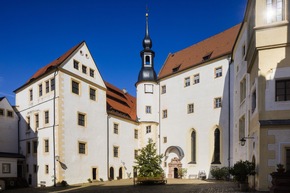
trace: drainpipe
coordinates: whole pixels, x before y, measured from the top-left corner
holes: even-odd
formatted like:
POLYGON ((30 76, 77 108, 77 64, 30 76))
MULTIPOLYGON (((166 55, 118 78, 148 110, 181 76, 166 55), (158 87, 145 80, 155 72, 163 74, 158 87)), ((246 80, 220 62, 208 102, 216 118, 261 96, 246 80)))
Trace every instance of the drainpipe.
POLYGON ((109 173, 109 121, 110 117, 111 116, 107 115, 107 176, 108 180, 110 176, 109 173))
POLYGON ((56 102, 55 103, 56 97, 56 77, 58 70, 57 66, 55 69, 54 76, 54 89, 53 106, 53 115, 54 113, 53 118, 53 155, 54 171, 54 180, 53 178, 54 186, 55 188, 56 184, 56 161, 55 157, 56 155, 55 140, 56 142, 55 137, 55 132, 56 116, 56 110, 55 106, 56 102))
POLYGON ((231 77, 230 79, 231 73, 231 63, 232 61, 231 56, 228 56, 229 67, 227 68, 229 68, 228 83, 228 105, 229 103, 228 108, 228 136, 229 134, 228 139, 228 168, 232 167, 231 166, 231 160, 230 162, 231 156, 231 124, 230 126, 231 122, 231 118, 230 120, 231 114, 231 97, 230 99, 231 95, 231 77))
POLYGON ((158 96, 159 102, 159 155, 161 155, 161 121, 160 117, 161 115, 160 111, 161 107, 161 103, 160 88, 160 81, 159 83, 159 91, 158 95, 160 96, 158 96))

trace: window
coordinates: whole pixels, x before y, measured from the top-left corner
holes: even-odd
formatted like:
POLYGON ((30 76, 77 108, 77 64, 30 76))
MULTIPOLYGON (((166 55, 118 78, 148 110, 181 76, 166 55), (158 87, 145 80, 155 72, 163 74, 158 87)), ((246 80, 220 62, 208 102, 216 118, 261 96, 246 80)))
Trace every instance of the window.
POLYGON ((2 163, 2 173, 7 173, 5 174, 10 173, 11 173, 11 164, 9 163, 2 163))
POLYGON ((50 140, 46 139, 44 141, 44 152, 47 152, 45 153, 49 152, 49 141, 50 140))
POLYGON ((45 165, 45 174, 49 174, 49 165, 45 165))
POLYGON ((217 67, 219 68, 215 68, 215 78, 221 77, 222 75, 222 67, 217 67))
POLYGON ((27 119, 27 130, 30 130, 31 129, 30 124, 30 116, 28 116, 27 119))
POLYGON ((4 116, 4 109, 0 109, 0 116, 4 116))
POLYGON ((163 137, 163 143, 167 143, 167 137, 163 137))
POLYGON ((55 79, 53 78, 50 80, 51 84, 51 91, 54 91, 55 89, 55 79))
POLYGON ((75 60, 74 59, 73 64, 74 68, 78 70, 79 70, 79 62, 75 60))
POLYGON ((46 93, 49 93, 49 81, 46 81, 45 84, 46 93))
POLYGON ((290 101, 290 79, 286 79, 288 80, 276 80, 276 101, 290 101))
POLYGON ((246 97, 246 78, 244 78, 240 83, 240 103, 242 103, 246 97))
POLYGON ((134 150, 134 158, 136 159, 138 155, 138 150, 134 150))
POLYGON ((151 106, 146 106, 146 114, 151 114, 151 106))
POLYGON ((33 166, 33 172, 36 173, 37 173, 37 165, 35 163, 33 166))
POLYGON ((144 59, 146 60, 144 62, 145 66, 151 66, 151 59, 150 55, 146 55, 144 59))
POLYGON ((44 114, 45 125, 46 124, 50 123, 49 122, 49 111, 45 111, 44 114))
POLYGON ((245 43, 242 47, 242 56, 244 57, 246 53, 246 48, 245 43))
POLYGON ((39 127, 39 114, 35 114, 35 129, 36 131, 39 127))
POLYGON ((33 141, 33 153, 36 154, 37 153, 37 149, 38 143, 37 141, 33 141))
POLYGON ((188 104, 187 111, 188 115, 189 114, 194 112, 194 104, 188 104))
POLYGON ((252 97, 251 95, 252 104, 251 102, 252 106, 251 107, 252 113, 255 111, 256 107, 256 91, 255 89, 252 93, 252 97))
POLYGON ((96 90, 92 88, 90 88, 90 99, 95 101, 96 99, 96 90))
POLYGON ((115 146, 113 148, 113 156, 117 158, 118 156, 119 158, 119 147, 115 146))
POLYGON ((78 125, 83 126, 85 126, 85 119, 86 115, 82 113, 78 113, 78 125))
POLYGON ((198 84, 200 81, 200 76, 201 75, 197 74, 195 75, 194 76, 194 84, 198 84))
POLYGON ((163 85, 161 88, 161 94, 165 94, 166 92, 166 85, 163 85))
POLYGON ((163 112, 162 117, 163 118, 167 118, 167 110, 163 110, 162 114, 163 112))
POLYGON ((245 116, 242 116, 239 120, 239 140, 243 138, 244 136, 245 138, 245 116))
POLYGON ((282 21, 285 19, 285 13, 284 9, 285 5, 284 0, 266 0, 267 14, 267 23, 270 23, 282 21))
POLYGON ((138 139, 138 130, 136 128, 134 131, 134 138, 137 139, 138 139))
POLYGON ((26 153, 29 154, 31 153, 31 143, 28 141, 26 144, 26 153))
POLYGON ((114 124, 114 134, 118 134, 119 132, 118 127, 119 125, 115 123, 114 124))
POLYGON ((153 94, 153 89, 154 91, 153 87, 154 88, 153 84, 144 84, 144 92, 146 93, 153 94))
POLYGON ((90 76, 94 78, 94 70, 92 69, 90 69, 90 76))
POLYGON ((219 98, 215 98, 214 101, 214 108, 221 108, 222 104, 222 101, 220 97, 219 98))
POLYGON ((79 83, 75 81, 72 80, 72 92, 78 95, 79 95, 79 83))
POLYGON ((86 143, 82 142, 79 142, 78 146, 79 148, 79 154, 86 154, 86 143))
POLYGON ((39 87, 39 97, 43 95, 42 86, 42 84, 40 84, 39 87))
POLYGON ((196 161, 196 132, 194 131, 192 131, 191 136, 191 163, 194 163, 195 165, 196 161))
POLYGON ((190 77, 186 77, 184 80, 184 86, 186 87, 190 86, 190 77))
POLYGON ((7 110, 7 117, 13 117, 13 111, 7 110))
POLYGON ((151 133, 151 126, 146 126, 146 133, 151 133))
POLYGON ((213 155, 214 160, 213 160, 212 164, 221 164, 220 159, 220 131, 217 127, 214 132, 214 157, 213 155))
POLYGON ((87 74, 87 67, 83 65, 82 66, 82 72, 85 74, 87 74))
POLYGON ((33 99, 33 89, 30 89, 29 92, 29 98, 31 102, 33 99))

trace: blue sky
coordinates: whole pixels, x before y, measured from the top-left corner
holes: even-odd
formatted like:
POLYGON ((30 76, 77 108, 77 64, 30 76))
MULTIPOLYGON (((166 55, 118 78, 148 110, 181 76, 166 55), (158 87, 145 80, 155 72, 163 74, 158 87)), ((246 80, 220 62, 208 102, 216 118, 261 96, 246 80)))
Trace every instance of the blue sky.
POLYGON ((72 47, 85 40, 104 80, 113 84, 121 89, 125 88, 129 93, 135 96, 135 85, 141 65, 140 51, 143 49, 142 42, 145 32, 145 22, 146 4, 149 9, 149 31, 153 44, 152 48, 155 52, 155 69, 158 73, 169 53, 174 53, 227 29, 241 22, 243 18, 247 0, 225 0, 221 1, 205 0, 201 1, 191 0, 77 0, 0 0, 0 38, 1 42, 0 51, 0 96, 6 96, 11 104, 15 105, 15 96, 13 91, 23 85, 37 70, 60 56, 72 47))

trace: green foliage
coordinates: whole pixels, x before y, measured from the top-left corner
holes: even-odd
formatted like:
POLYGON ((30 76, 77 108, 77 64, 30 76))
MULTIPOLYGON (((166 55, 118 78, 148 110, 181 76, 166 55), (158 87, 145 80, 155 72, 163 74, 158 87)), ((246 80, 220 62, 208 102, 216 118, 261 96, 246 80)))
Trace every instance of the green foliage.
POLYGON ((248 180, 248 176, 250 175, 254 175, 255 173, 255 167, 254 163, 247 161, 248 160, 244 161, 240 160, 241 161, 236 162, 233 167, 231 167, 229 171, 231 175, 233 175, 236 181, 237 180, 239 182, 246 182, 248 180))
POLYGON ((225 180, 227 179, 229 175, 229 171, 228 167, 223 167, 221 168, 217 167, 213 167, 210 171, 211 175, 217 180, 225 180))
POLYGON ((187 173, 187 169, 185 168, 180 168, 178 171, 179 178, 180 176, 181 178, 185 176, 187 173))
POLYGON ((138 177, 161 177, 163 174, 164 173, 162 168, 161 167, 161 160, 163 157, 163 155, 159 155, 157 154, 157 150, 155 146, 155 143, 152 143, 152 140, 149 140, 148 144, 143 148, 140 150, 139 154, 136 158, 136 162, 138 171, 138 177))

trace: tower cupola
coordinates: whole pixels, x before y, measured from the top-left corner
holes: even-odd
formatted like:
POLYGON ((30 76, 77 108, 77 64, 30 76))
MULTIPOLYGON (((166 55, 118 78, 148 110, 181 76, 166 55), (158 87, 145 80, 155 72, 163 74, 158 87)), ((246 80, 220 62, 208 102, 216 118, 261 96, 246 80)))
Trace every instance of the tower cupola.
POLYGON ((149 24, 148 13, 146 13, 146 21, 145 32, 145 36, 142 43, 143 43, 143 48, 144 48, 140 53, 140 55, 142 59, 142 64, 141 69, 139 73, 137 84, 141 82, 148 81, 153 82, 157 82, 157 77, 156 73, 154 69, 154 58, 155 54, 153 50, 151 50, 152 46, 152 41, 149 34, 149 24))

